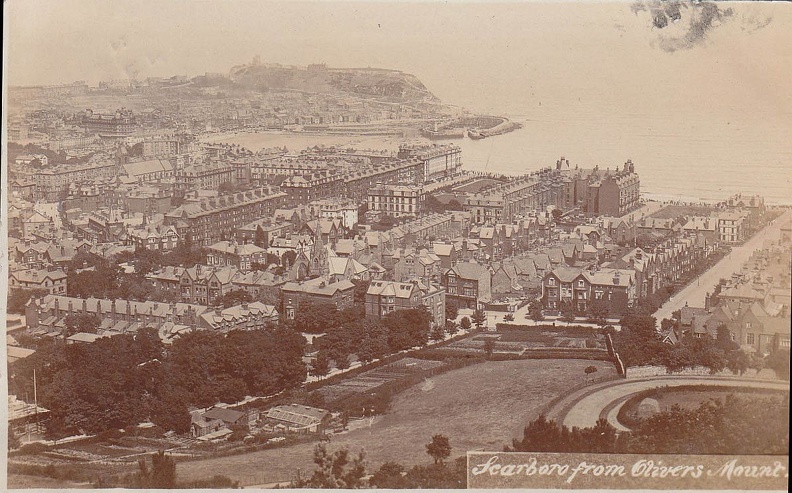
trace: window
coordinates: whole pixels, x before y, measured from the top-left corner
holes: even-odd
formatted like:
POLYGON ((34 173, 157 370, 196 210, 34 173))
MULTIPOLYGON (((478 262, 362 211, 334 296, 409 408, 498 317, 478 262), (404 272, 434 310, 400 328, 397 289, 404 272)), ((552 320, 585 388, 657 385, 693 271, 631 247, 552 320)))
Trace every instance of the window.
POLYGON ((554 286, 555 284, 555 279, 553 278, 549 278, 548 281, 548 285, 550 286, 554 286))
POLYGON ((746 336, 746 344, 753 345, 755 344, 755 337, 754 333, 747 333, 746 336))
POLYGON ((750 322, 746 322, 745 324, 745 328, 747 329, 751 329, 752 327, 752 323, 750 322))

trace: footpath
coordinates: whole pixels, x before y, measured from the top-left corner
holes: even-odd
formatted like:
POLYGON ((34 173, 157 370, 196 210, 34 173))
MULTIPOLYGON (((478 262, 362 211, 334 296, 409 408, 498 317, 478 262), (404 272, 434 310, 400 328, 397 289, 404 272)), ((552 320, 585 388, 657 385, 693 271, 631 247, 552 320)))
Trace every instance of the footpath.
POLYGON ((719 385, 723 386, 789 390, 789 382, 778 380, 763 380, 740 377, 716 376, 682 376, 664 375, 637 379, 625 379, 611 380, 594 384, 574 391, 557 401, 545 414, 546 418, 570 427, 593 427, 600 417, 604 417, 617 429, 623 431, 628 430, 615 419, 621 406, 631 396, 641 391, 659 387, 689 385, 719 385))

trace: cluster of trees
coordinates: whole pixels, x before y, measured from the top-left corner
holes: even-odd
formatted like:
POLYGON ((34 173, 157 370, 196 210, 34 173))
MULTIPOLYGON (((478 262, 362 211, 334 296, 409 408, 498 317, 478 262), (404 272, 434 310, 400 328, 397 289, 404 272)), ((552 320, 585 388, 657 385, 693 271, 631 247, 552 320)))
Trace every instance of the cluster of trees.
POLYGON ((424 203, 424 207, 426 211, 434 213, 443 213, 449 211, 459 211, 463 210, 463 206, 458 200, 453 198, 445 204, 431 194, 427 194, 424 203))
POLYGON ((353 454, 344 448, 331 453, 324 444, 317 445, 314 451, 314 462, 318 467, 308 479, 298 478, 291 487, 298 488, 314 488, 355 489, 371 487, 383 489, 457 489, 466 487, 466 457, 460 457, 451 464, 445 463, 452 451, 448 437, 438 434, 433 436, 431 442, 426 445, 427 453, 433 458, 433 463, 428 465, 416 465, 409 469, 397 462, 386 462, 366 480, 365 455, 363 451, 353 454))
POLYGON ((206 256, 206 249, 192 246, 189 241, 179 243, 177 247, 167 252, 163 252, 158 250, 138 249, 132 252, 123 252, 118 254, 115 258, 116 263, 126 263, 135 267, 136 274, 144 275, 157 270, 164 266, 175 266, 190 267, 196 264, 203 262, 206 256))
POLYGON ((316 340, 318 353, 311 369, 312 375, 323 376, 329 373, 331 360, 337 368, 344 369, 349 367, 351 355, 356 355, 359 360, 366 363, 399 351, 427 344, 430 335, 431 315, 424 309, 397 310, 388 314, 380 320, 366 319, 364 307, 360 304, 339 311, 333 303, 302 302, 298 308, 293 326, 296 330, 308 333, 324 333, 325 335, 316 340))
POLYGON ((706 367, 714 373, 727 369, 735 373, 742 374, 749 368, 761 363, 748 357, 731 338, 730 332, 724 327, 720 327, 716 338, 687 335, 680 341, 673 345, 662 342, 660 334, 655 330, 655 318, 641 313, 631 313, 622 318, 621 323, 622 328, 620 332, 611 331, 613 343, 625 366, 630 367, 649 365, 664 366, 673 372, 698 366, 706 367))
MULTIPOLYGON (((86 298, 91 297, 113 299, 125 299, 137 301, 154 301, 168 303, 181 301, 178 291, 155 287, 145 276, 165 266, 181 266, 188 267, 201 262, 203 257, 203 250, 180 247, 172 251, 164 254, 158 251, 141 250, 121 253, 112 262, 90 253, 79 253, 70 263, 67 269, 67 295, 75 297, 86 298), (134 267, 134 273, 124 273, 118 264, 125 262, 134 267)), ((247 302, 255 301, 251 295, 244 290, 238 289, 225 294, 219 302, 226 308, 247 302)), ((24 313, 24 306, 32 294, 24 291, 20 293, 14 292, 9 304, 9 310, 18 310, 14 313, 24 313)), ((280 300, 269 291, 263 289, 257 299, 267 304, 277 305, 280 300)), ((266 265, 256 263, 253 270, 266 270, 266 265)), ((272 263, 281 261, 276 255, 272 263)))
POLYGON ((209 479, 187 482, 177 482, 176 467, 174 459, 163 451, 151 453, 151 464, 144 458, 138 461, 139 471, 125 478, 122 484, 114 485, 99 484, 98 487, 122 487, 140 489, 207 489, 230 488, 239 488, 239 483, 225 476, 217 475, 209 479))
MULTIPOLYGON (((23 145, 13 142, 8 142, 7 152, 8 162, 14 162, 17 157, 24 154, 38 154, 46 156, 49 165, 58 164, 82 164, 87 163, 94 154, 93 152, 88 155, 79 157, 68 157, 66 150, 55 151, 41 147, 41 146, 31 143, 23 145)), ((44 164, 38 160, 34 160, 31 164, 32 167, 42 169, 44 164)))
POLYGON ((32 290, 15 288, 11 288, 9 291, 7 301, 7 311, 10 313, 21 314, 25 314, 25 307, 31 298, 39 298, 49 293, 46 289, 34 289, 32 290))
POLYGON ((668 411, 658 413, 642 420, 634 430, 617 434, 615 429, 604 419, 599 419, 594 427, 581 429, 576 427, 570 429, 542 416, 533 421, 525 428, 522 439, 514 439, 511 446, 504 447, 507 451, 530 452, 659 454, 694 454, 787 455, 789 443, 788 400, 779 398, 751 399, 730 395, 723 399, 711 399, 692 409, 684 409, 675 405, 668 411))
POLYGON ((230 332, 226 335, 205 331, 185 333, 166 348, 153 328, 144 328, 133 334, 102 338, 93 343, 68 345, 54 340, 41 343, 36 353, 25 359, 14 362, 10 368, 9 389, 17 395, 33 395, 33 373, 35 369, 39 403, 51 411, 47 429, 52 439, 78 432, 95 433, 132 426, 149 420, 164 429, 183 433, 188 431, 190 422, 188 406, 207 407, 220 401, 230 403, 236 402, 248 395, 269 395, 299 386, 304 381, 306 370, 302 357, 305 339, 293 331, 279 326, 262 330, 230 332))
POLYGON ((156 288, 145 278, 145 274, 154 270, 155 266, 150 260, 149 255, 145 254, 139 257, 131 257, 127 254, 119 257, 132 259, 136 269, 135 273, 124 273, 118 264, 89 253, 79 253, 70 263, 67 269, 67 295, 74 297, 86 298, 90 297, 114 299, 127 299, 139 301, 158 301, 167 303, 179 301, 178 293, 156 288))

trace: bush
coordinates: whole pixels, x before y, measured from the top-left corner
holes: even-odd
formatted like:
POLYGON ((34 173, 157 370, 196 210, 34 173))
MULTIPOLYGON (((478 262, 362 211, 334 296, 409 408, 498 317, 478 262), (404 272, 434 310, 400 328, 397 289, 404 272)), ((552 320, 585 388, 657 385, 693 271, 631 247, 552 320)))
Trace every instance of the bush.
POLYGON ((216 475, 208 479, 183 482, 178 483, 178 488, 187 489, 203 489, 226 488, 238 489, 240 486, 238 481, 234 481, 229 477, 222 475, 216 475))
POLYGON ((35 455, 45 451, 49 450, 51 447, 42 443, 31 443, 20 446, 21 447, 10 455, 35 455))

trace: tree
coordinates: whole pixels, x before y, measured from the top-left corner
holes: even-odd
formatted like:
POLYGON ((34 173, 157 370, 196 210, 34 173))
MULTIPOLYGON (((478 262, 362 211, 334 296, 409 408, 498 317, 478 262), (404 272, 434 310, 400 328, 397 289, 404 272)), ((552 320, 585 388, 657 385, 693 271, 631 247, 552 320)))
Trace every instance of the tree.
POLYGON ((353 293, 353 299, 355 303, 365 303, 366 293, 370 284, 370 281, 356 280, 352 281, 355 286, 353 293))
POLYGON ((597 367, 592 365, 593 366, 589 366, 584 369, 584 374, 585 372, 586 376, 587 381, 590 376, 598 371, 597 367))
POLYGON ((463 330, 468 331, 471 327, 471 322, 469 318, 467 317, 463 317, 460 322, 461 326, 463 330))
POLYGON ((576 314, 574 308, 571 303, 567 302, 563 302, 561 308, 561 316, 560 320, 565 322, 570 323, 574 322, 576 318, 576 314))
POLYGON ((788 350, 778 349, 780 350, 773 351, 766 359, 765 365, 774 371, 779 378, 789 380, 790 376, 790 351, 788 350))
POLYGON ((455 320, 458 315, 458 306, 454 301, 448 300, 445 305, 445 316, 446 320, 455 320))
POLYGON ((176 464, 172 457, 165 455, 165 451, 159 451, 152 454, 151 458, 152 462, 151 468, 149 468, 145 459, 139 460, 139 471, 138 475, 140 488, 151 489, 171 489, 176 487, 176 464))
POLYGON ((296 252, 290 250, 286 250, 281 257, 281 265, 286 268, 293 266, 296 260, 297 256, 296 252))
POLYGON ((478 309, 473 312, 471 317, 471 321, 475 324, 479 330, 483 325, 486 320, 486 315, 484 311, 478 309))
POLYGON ((727 351, 739 350, 739 344, 732 340, 732 333, 725 324, 721 324, 717 329, 716 340, 716 345, 721 349, 727 351))
POLYGON ((294 486, 298 488, 319 488, 350 489, 361 488, 363 484, 363 478, 366 474, 364 462, 365 455, 362 450, 353 458, 347 448, 343 448, 333 453, 329 452, 324 444, 319 444, 314 449, 314 463, 319 467, 314 472, 311 477, 306 480, 298 480, 294 486))
POLYGON ((417 346, 422 346, 427 343, 432 319, 431 315, 424 306, 414 309, 398 310, 388 313, 382 320, 382 324, 386 327, 388 335, 388 344, 392 352, 408 349, 417 346))
POLYGON ((601 300, 594 300, 591 304, 589 309, 591 321, 595 323, 601 327, 607 326, 607 318, 609 314, 609 306, 605 301, 601 300))
POLYGON ((552 215, 554 222, 559 222, 563 215, 563 211, 557 208, 556 208, 552 210, 552 215))
POLYGON ((514 320, 515 319, 513 314, 511 313, 507 313, 504 317, 503 321, 504 320, 506 322, 513 322, 514 320))
POLYGON ((253 301, 252 296, 248 292, 243 289, 237 289, 229 292, 225 293, 219 301, 223 306, 224 308, 228 308, 239 305, 245 303, 249 303, 253 301))
POLYGON ((566 452, 570 451, 570 437, 569 430, 552 420, 547 420, 544 415, 540 415, 538 418, 528 424, 524 429, 522 440, 513 439, 511 447, 507 447, 507 451, 514 452, 566 452))
POLYGON ((484 342, 483 344, 483 348, 488 359, 490 358, 494 350, 495 346, 495 341, 491 338, 488 337, 484 342))
POLYGON ((445 337, 445 327, 442 325, 435 325, 431 330, 430 335, 430 339, 435 342, 442 341, 445 337))
POLYGON ((401 489, 406 487, 406 481, 404 477, 405 469, 403 465, 393 462, 386 462, 373 474, 369 480, 369 485, 382 489, 401 489))
POLYGON ((64 318, 65 328, 65 336, 68 337, 79 332, 91 333, 95 333, 100 324, 100 321, 98 317, 94 315, 86 313, 73 313, 64 318))
POLYGON ((445 489, 462 489, 466 488, 467 480, 467 470, 466 457, 460 457, 455 460, 453 464, 432 464, 427 466, 419 465, 414 466, 404 475, 405 484, 404 488, 413 490, 426 489, 444 490, 445 489))
POLYGON ((46 440, 53 441, 56 445, 59 440, 69 435, 69 431, 66 426, 62 418, 54 416, 51 416, 46 423, 44 437, 46 440))
POLYGON ((538 322, 544 320, 544 317, 541 306, 534 306, 530 308, 529 315, 532 320, 536 322, 538 322))
POLYGON ((316 358, 312 362, 310 372, 311 375, 316 376, 320 378, 326 376, 329 372, 330 368, 329 359, 324 351, 319 351, 316 358))
POLYGON ((37 289, 31 290, 14 288, 9 290, 7 301, 7 311, 10 313, 21 314, 25 314, 25 309, 26 305, 31 298, 39 298, 48 294, 48 291, 44 289, 37 289))
POLYGON ((426 445, 427 452, 433 459, 435 464, 443 464, 444 460, 450 456, 451 448, 448 437, 441 434, 432 435, 432 441, 426 445))
POLYGON ((334 303, 326 302, 316 302, 309 300, 303 300, 299 305, 295 315, 295 328, 300 332, 318 334, 326 331, 336 325, 336 317, 338 313, 337 307, 334 303))
POLYGON ((446 332, 452 336, 458 332, 459 328, 458 324, 452 320, 447 320, 446 323, 445 328, 446 332))
POLYGON ((222 195, 235 193, 237 189, 236 185, 232 182, 222 182, 218 187, 218 192, 222 195))

